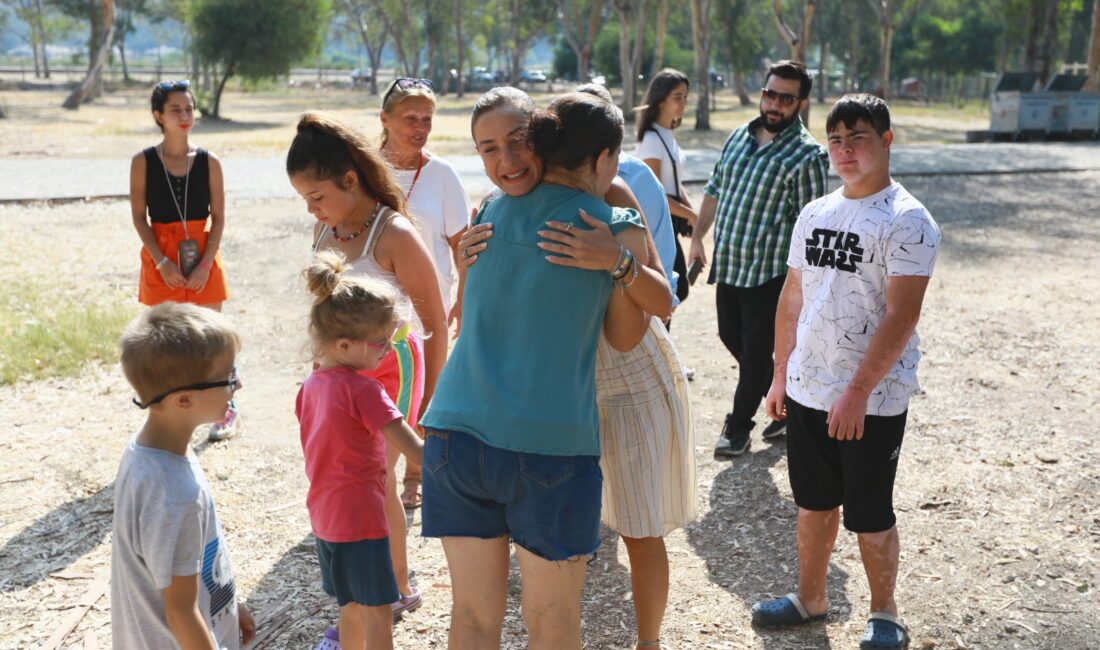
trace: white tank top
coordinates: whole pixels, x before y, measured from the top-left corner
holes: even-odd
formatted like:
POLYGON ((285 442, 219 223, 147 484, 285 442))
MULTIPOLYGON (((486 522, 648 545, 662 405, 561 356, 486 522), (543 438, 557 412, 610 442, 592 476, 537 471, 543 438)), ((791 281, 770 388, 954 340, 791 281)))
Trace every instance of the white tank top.
MULTIPOLYGON (((385 205, 369 230, 363 252, 359 257, 348 262, 353 270, 368 277, 388 282, 398 289, 403 301, 409 301, 408 296, 394 272, 387 270, 377 262, 374 252, 377 242, 385 228, 393 219, 402 215, 385 205)), ((321 243, 330 230, 329 226, 323 224, 314 242, 313 252, 317 254, 322 248, 321 243)), ((410 310, 416 323, 416 329, 420 331, 419 315, 414 310, 410 310)))

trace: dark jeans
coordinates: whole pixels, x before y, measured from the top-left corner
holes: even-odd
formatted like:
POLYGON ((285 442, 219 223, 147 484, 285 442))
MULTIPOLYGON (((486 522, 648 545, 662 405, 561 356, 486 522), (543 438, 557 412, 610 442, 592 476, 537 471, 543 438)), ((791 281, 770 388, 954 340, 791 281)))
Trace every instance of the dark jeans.
POLYGON ((688 280, 688 271, 686 263, 686 258, 682 248, 679 236, 674 235, 676 254, 674 262, 674 270, 678 275, 677 286, 673 288, 678 299, 682 303, 687 299, 690 289, 690 284, 688 280))
POLYGON ((751 420, 770 387, 773 373, 774 329, 777 304, 786 276, 778 276, 756 287, 739 287, 718 283, 716 290, 717 320, 720 339, 739 364, 739 379, 734 393, 731 430, 744 426, 751 420))

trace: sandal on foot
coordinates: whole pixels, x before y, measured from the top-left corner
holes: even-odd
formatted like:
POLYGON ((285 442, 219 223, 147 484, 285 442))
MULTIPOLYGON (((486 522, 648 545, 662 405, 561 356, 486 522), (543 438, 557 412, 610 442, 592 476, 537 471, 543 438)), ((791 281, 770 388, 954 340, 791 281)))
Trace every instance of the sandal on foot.
POLYGON ((752 624, 766 628, 772 628, 801 625, 825 620, 828 612, 810 616, 796 594, 791 593, 781 598, 756 603, 752 608, 752 624))
POLYGON ((910 641, 907 627, 901 619, 888 613, 882 612, 873 612, 870 616, 865 632, 860 642, 860 650, 901 650, 908 647, 910 641))
POLYGON ((391 604, 392 613, 394 622, 400 621, 406 612, 412 612, 419 608, 422 604, 422 596, 418 589, 413 587, 411 592, 408 596, 402 595, 399 600, 391 604))
POLYGON ((402 504, 406 510, 413 510, 421 506, 422 498, 420 490, 421 482, 419 479, 406 479, 403 481, 404 489, 401 498, 402 504))
POLYGON ((328 627, 322 639, 315 648, 314 650, 341 650, 338 631, 335 627, 328 627))

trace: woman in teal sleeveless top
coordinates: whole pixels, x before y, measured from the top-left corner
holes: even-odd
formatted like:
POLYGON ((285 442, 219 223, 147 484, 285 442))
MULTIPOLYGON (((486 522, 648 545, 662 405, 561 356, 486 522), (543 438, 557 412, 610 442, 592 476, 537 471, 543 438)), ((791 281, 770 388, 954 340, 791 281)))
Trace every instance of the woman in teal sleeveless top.
POLYGON ((507 146, 478 139, 479 129, 503 114, 474 107, 474 138, 491 179, 500 186, 544 180, 524 196, 502 196, 483 208, 475 220, 494 224, 494 245, 467 274, 461 333, 422 422, 428 431, 424 457, 423 535, 443 538, 454 592, 450 647, 475 648, 499 647, 506 596, 510 540, 515 542, 523 581, 523 612, 532 647, 580 648, 580 595, 588 559, 598 547, 602 476, 599 469, 599 423, 595 397, 595 356, 601 330, 611 345, 627 351, 641 340, 649 320, 617 284, 629 287, 646 259, 645 237, 636 211, 611 209, 601 200, 615 176, 623 129, 620 110, 593 97, 574 93, 559 98, 517 129, 507 146), (540 247, 549 218, 584 228, 606 228, 617 236, 623 251, 613 274, 550 264, 540 247), (514 154, 516 148, 532 146, 544 170, 525 167, 514 154))

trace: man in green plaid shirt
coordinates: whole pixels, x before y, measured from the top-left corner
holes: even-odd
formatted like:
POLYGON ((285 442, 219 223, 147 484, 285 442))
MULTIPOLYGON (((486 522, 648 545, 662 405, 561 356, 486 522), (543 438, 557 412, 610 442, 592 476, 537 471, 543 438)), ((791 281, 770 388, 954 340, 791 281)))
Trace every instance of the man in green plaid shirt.
MULTIPOLYGON (((769 68, 760 102, 760 116, 731 133, 706 187, 687 262, 689 268, 696 262, 706 265, 703 240, 713 223, 715 246, 710 282, 717 282, 716 297, 719 337, 738 362, 739 376, 731 410, 715 447, 715 458, 740 457, 749 447, 754 416, 769 387, 773 372, 774 323, 777 304, 787 270, 786 263, 795 222, 804 205, 827 194, 828 151, 816 142, 802 123, 798 113, 808 105, 812 82, 802 63, 782 60, 769 68)), ((775 421, 764 429, 763 438, 772 438, 785 434, 784 421, 775 421)))

